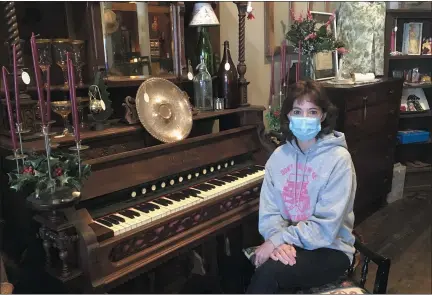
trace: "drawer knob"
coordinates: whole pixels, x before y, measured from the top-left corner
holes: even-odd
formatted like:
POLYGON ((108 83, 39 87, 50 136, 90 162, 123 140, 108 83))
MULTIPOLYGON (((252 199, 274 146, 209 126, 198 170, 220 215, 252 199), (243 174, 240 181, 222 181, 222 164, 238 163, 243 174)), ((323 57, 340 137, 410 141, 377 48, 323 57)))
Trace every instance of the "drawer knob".
POLYGON ((393 94, 394 92, 393 88, 392 90, 391 88, 389 91, 389 94, 393 94))
POLYGON ((391 110, 390 109, 389 114, 393 115, 395 112, 395 110, 391 110))

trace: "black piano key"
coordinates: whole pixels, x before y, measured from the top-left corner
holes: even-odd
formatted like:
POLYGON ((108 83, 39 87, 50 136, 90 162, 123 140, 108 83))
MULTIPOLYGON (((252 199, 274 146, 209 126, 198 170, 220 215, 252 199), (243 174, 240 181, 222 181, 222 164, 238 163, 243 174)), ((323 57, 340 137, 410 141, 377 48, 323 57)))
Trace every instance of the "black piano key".
POLYGON ((90 223, 89 226, 94 232, 97 238, 97 242, 101 242, 110 238, 114 237, 114 233, 112 230, 100 225, 101 224, 95 223, 90 223))
POLYGON ((147 206, 147 208, 143 206, 139 205, 135 206, 134 208, 140 211, 145 213, 149 213, 151 211, 147 206))
POLYGON ((154 202, 165 207, 168 207, 166 206, 170 205, 167 200, 161 199, 156 199, 151 202, 154 202))
POLYGON ((129 213, 125 210, 121 211, 119 211, 118 214, 122 215, 129 218, 134 219, 135 217, 134 215, 129 213))
POLYGON ((182 200, 187 199, 185 198, 189 196, 187 196, 184 194, 178 192, 171 194, 165 197, 168 198, 171 200, 179 201, 182 200))
POLYGON ((226 184, 221 181, 215 180, 217 179, 213 179, 208 181, 207 182, 212 184, 216 186, 224 186, 222 185, 226 184))
POLYGON ((125 219, 119 216, 112 214, 114 215, 110 215, 109 217, 116 220, 120 222, 125 222, 125 219))
POLYGON ((156 204, 152 203, 148 203, 145 205, 148 205, 151 211, 153 211, 161 208, 160 207, 160 206, 156 204))
POLYGON ((202 191, 209 191, 211 188, 203 184, 200 184, 195 186, 192 188, 202 191))
POLYGON ((111 223, 100 218, 100 219, 95 220, 100 223, 109 227, 111 227, 114 225, 112 224, 111 223))
POLYGON ((141 216, 139 213, 132 210, 126 209, 125 211, 128 213, 133 215, 137 217, 141 216))
POLYGON ((190 189, 186 189, 192 193, 190 194, 196 195, 194 196, 198 196, 201 192, 199 190, 192 188, 188 188, 190 189))
POLYGON ((110 222, 110 223, 116 225, 121 223, 117 220, 112 218, 111 218, 107 216, 106 216, 102 218, 105 219, 103 220, 110 222))

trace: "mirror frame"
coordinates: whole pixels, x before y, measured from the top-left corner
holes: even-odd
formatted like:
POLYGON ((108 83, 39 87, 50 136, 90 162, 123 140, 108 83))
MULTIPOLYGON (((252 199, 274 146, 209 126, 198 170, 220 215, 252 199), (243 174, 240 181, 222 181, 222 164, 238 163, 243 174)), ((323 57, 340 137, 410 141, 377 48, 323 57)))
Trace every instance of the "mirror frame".
MULTIPOLYGON (((88 25, 88 32, 90 32, 88 48, 89 56, 89 69, 92 73, 91 78, 96 70, 106 70, 105 61, 105 53, 101 14, 101 2, 87 2, 86 13, 89 20, 88 25)), ((171 27, 173 34, 171 45, 173 49, 173 62, 174 74, 163 75, 159 76, 169 80, 177 80, 182 78, 182 68, 186 68, 185 46, 183 29, 184 21, 184 14, 185 8, 183 2, 171 2, 170 6, 171 20, 172 23, 171 27)), ((109 76, 105 78, 109 86, 138 86, 149 77, 146 76, 140 76, 136 77, 132 76, 124 76, 118 77, 111 79, 109 76)))
MULTIPOLYGON (((275 43, 274 28, 275 24, 274 13, 274 1, 265 1, 264 4, 264 50, 266 58, 272 58, 273 51, 275 56, 280 55, 281 50, 280 45, 275 43)), ((296 2, 289 2, 289 9, 296 10, 296 2)), ((330 2, 326 1, 325 4, 325 12, 330 12, 330 2)), ((314 10, 314 2, 308 2, 308 10, 314 10)), ((287 45, 287 54, 292 54, 293 50, 292 46, 287 45)))

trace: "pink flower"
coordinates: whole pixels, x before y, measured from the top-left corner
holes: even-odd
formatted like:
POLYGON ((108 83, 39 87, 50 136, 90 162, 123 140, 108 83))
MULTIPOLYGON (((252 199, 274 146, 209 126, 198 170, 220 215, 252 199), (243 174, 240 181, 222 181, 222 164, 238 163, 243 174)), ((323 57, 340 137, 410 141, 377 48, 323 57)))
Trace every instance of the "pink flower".
POLYGON ((308 20, 312 20, 313 18, 312 19, 312 15, 309 9, 307 13, 307 18, 308 20))
POLYGON ((314 39, 318 36, 317 35, 316 33, 312 33, 310 34, 307 36, 306 36, 304 40, 307 41, 305 40, 312 39, 313 40, 314 39))
POLYGON ((344 54, 348 53, 349 52, 346 48, 342 47, 338 48, 337 51, 338 53, 343 55, 344 54))
POLYGON ((292 19, 295 20, 295 14, 293 9, 291 7, 290 12, 290 14, 292 19))
POLYGON ((335 17, 335 13, 333 13, 329 18, 329 19, 326 23, 325 25, 326 27, 332 23, 334 21, 335 17))

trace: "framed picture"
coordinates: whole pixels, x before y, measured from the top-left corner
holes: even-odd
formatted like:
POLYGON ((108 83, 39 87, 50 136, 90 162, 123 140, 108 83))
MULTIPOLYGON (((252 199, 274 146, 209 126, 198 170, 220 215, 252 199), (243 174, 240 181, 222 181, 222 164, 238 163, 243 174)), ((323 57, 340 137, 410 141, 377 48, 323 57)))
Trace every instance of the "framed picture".
POLYGON ((421 54, 422 42, 422 35, 423 23, 419 23, 411 22, 409 23, 405 23, 404 26, 403 36, 402 51, 403 54, 412 55, 419 55, 421 54))
MULTIPOLYGON (((314 65, 315 73, 315 80, 322 80, 333 79, 336 75, 338 71, 338 61, 337 52, 335 51, 333 52, 321 52, 316 54, 313 61, 314 65)), ((317 26, 318 28, 325 24, 333 13, 315 11, 311 11, 312 16, 317 22, 317 26)), ((335 38, 337 38, 336 31, 336 16, 332 23, 328 28, 332 33, 335 38)))

